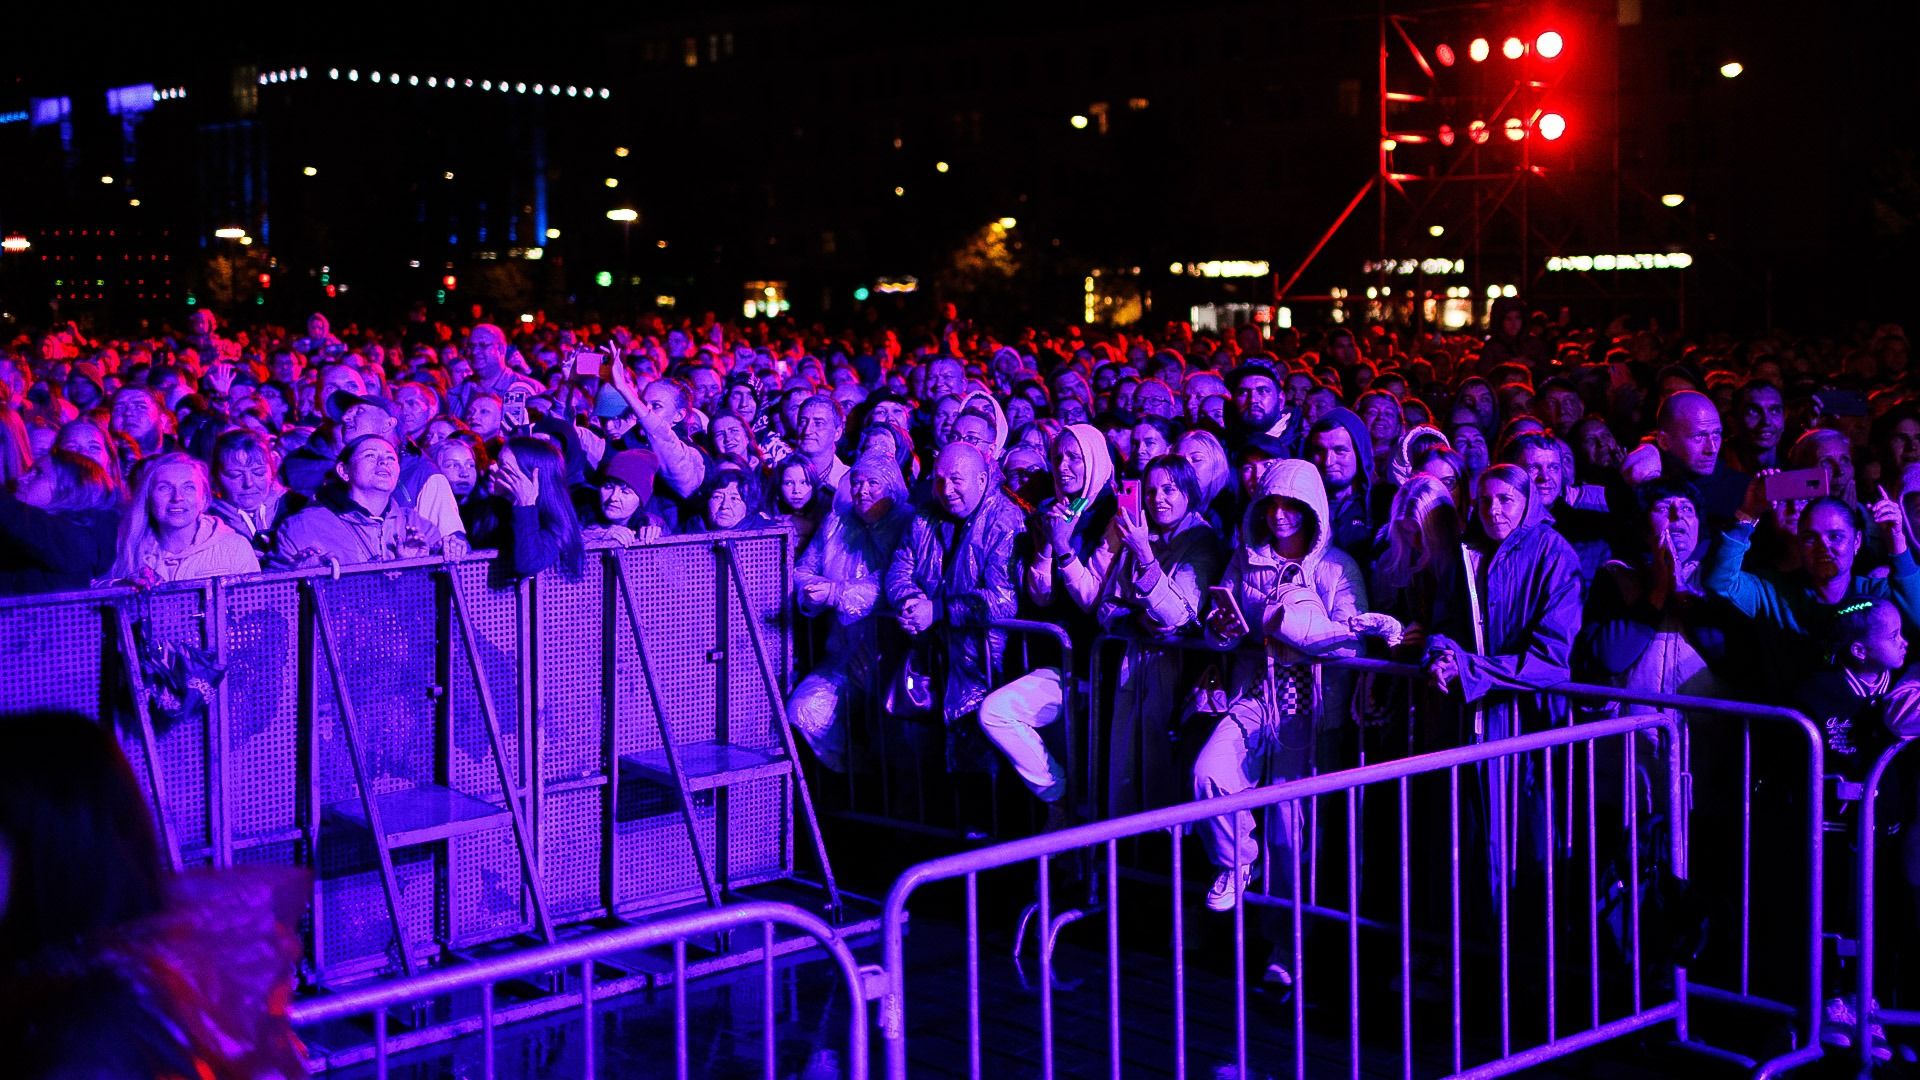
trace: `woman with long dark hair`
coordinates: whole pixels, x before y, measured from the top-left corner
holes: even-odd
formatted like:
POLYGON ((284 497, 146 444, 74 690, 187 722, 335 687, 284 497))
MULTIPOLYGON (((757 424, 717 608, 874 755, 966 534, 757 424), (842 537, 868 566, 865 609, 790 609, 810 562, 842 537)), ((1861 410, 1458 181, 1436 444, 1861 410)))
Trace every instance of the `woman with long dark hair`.
POLYGON ((489 474, 493 496, 489 501, 487 520, 473 529, 475 548, 498 548, 511 575, 516 578, 532 577, 549 568, 557 568, 566 578, 578 578, 582 572, 584 547, 581 526, 569 496, 561 454, 548 441, 533 437, 516 437, 505 441, 489 474))

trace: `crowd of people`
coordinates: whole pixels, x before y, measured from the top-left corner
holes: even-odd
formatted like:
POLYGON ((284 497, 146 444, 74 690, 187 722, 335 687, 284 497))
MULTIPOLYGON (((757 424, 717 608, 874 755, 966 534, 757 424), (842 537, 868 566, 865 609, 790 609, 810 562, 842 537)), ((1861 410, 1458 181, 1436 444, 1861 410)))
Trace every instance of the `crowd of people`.
MULTIPOLYGON (((1056 720, 1099 635, 1128 638, 1104 728, 1100 814, 1218 796, 1371 758, 1501 738, 1568 721, 1566 701, 1540 691, 1575 676, 1626 688, 1797 704, 1824 729, 1830 771, 1859 777, 1881 747, 1920 729, 1905 642, 1920 620, 1920 379, 1899 326, 1860 327, 1832 339, 1776 334, 1691 340, 1630 320, 1586 328, 1503 301, 1483 334, 1332 324, 1320 329, 982 329, 947 307, 923 325, 853 329, 648 317, 626 325, 478 322, 459 329, 415 315, 397 327, 224 327, 203 308, 181 330, 99 339, 68 325, 11 342, 0 359, 0 592, 19 594, 496 550, 505 575, 581 574, 588 543, 638 544, 668 534, 782 527, 793 534, 795 605, 826 640, 788 702, 789 719, 826 769, 853 765, 849 731, 867 702, 922 708, 954 734, 952 758, 1004 762, 1058 818, 1067 786, 1056 720), (985 624, 1016 617, 1056 622, 1077 646, 1077 670, 1005 671, 1006 638, 985 624), (1424 667, 1419 684, 1347 679, 1313 661, 1364 653, 1424 667)), ((1256 875, 1256 822, 1242 814, 1202 833, 1217 874, 1206 905, 1231 910, 1256 875)), ((1282 867, 1300 826, 1283 815, 1266 826, 1282 867)))

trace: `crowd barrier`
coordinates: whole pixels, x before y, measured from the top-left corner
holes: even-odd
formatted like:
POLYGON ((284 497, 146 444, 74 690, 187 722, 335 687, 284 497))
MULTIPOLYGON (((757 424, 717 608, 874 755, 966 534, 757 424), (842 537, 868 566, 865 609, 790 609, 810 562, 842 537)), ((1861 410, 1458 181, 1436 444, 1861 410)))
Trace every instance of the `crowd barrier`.
MULTIPOLYGON (((1920 1010, 1882 1007, 1878 1000, 1881 901, 1877 859, 1886 854, 1884 847, 1896 840, 1883 834, 1886 821, 1879 813, 1880 796, 1890 772, 1897 766, 1905 766, 1905 780, 1911 785, 1915 756, 1902 754, 1913 740, 1902 740, 1886 748, 1876 759, 1860 789, 1840 792, 1842 799, 1857 799, 1860 805, 1857 831, 1853 838, 1857 890, 1853 898, 1857 915, 1857 976, 1852 994, 1857 1024, 1852 1036, 1855 1056, 1862 1073, 1876 1065, 1876 1052, 1886 1048, 1873 1037, 1875 1026, 1920 1027, 1920 1010)), ((1909 951, 1917 935, 1913 922, 1920 914, 1913 906, 1896 907, 1888 920, 1904 922, 1909 951)), ((1900 823, 1908 830, 1920 826, 1909 817, 1900 823)), ((1905 817, 1914 807, 1910 804, 1895 812, 1905 817)), ((1912 965, 1914 958, 1910 954, 1899 958, 1905 964, 1912 965)), ((1896 842, 1911 844, 1914 839, 1909 835, 1896 842)))
POLYGON ((552 942, 554 926, 644 916, 795 874, 795 801, 812 817, 783 715, 791 674, 790 537, 780 529, 589 550, 584 574, 572 581, 551 570, 527 581, 505 580, 491 555, 270 573, 163 586, 29 597, 0 601, 0 647, 15 675, 0 685, 0 711, 61 708, 113 723, 153 804, 169 861, 184 868, 256 863, 308 866, 315 874, 303 981, 328 985, 417 968, 452 953, 525 936, 552 942))
MULTIPOLYGON (((683 1080, 690 1076, 687 949, 689 940, 759 927, 761 973, 760 1050, 764 1077, 779 1076, 775 985, 775 926, 804 933, 833 961, 848 1002, 864 1003, 863 975, 847 944, 818 916, 788 904, 755 902, 681 915, 353 990, 293 1005, 290 1018, 297 1029, 312 1028, 331 1021, 371 1016, 373 1036, 370 1052, 378 1080, 388 1077, 391 1055, 446 1037, 438 1032, 395 1038, 389 1031, 389 1011, 468 991, 479 991, 479 1015, 457 1025, 457 1035, 477 1035, 481 1044, 480 1078, 491 1080, 496 1076, 498 1028, 534 1015, 529 1006, 504 1006, 495 998, 497 984, 563 972, 572 976, 573 991, 541 997, 536 1007, 543 1013, 577 1009, 581 1075, 590 1079, 599 1075, 598 1029, 595 1005, 603 996, 595 980, 595 962, 636 950, 666 945, 672 947, 673 1074, 683 1080)), ((844 1065, 849 1080, 863 1080, 868 1074, 868 1016, 863 1003, 848 1009, 844 1065)))
MULTIPOLYGON (((1448 774, 1454 850, 1453 877, 1444 893, 1456 899, 1446 929, 1452 943, 1453 991, 1452 1068, 1473 1075, 1499 1075, 1666 1021, 1674 1022, 1680 1041, 1692 1049, 1767 1075, 1817 1059, 1823 983, 1820 797, 1823 767, 1822 744, 1814 725, 1792 710, 1680 695, 1642 694, 1615 688, 1566 683, 1545 690, 1573 701, 1632 706, 1655 714, 1644 718, 1585 722, 1510 740, 1400 759, 1258 789, 1227 799, 1175 807, 1029 838, 916 866, 901 877, 886 907, 887 966, 891 989, 883 1015, 890 1069, 897 1076, 905 1061, 903 924, 908 896, 931 881, 963 876, 968 882, 970 1056, 977 1076, 979 1060, 977 876, 988 871, 1033 862, 1040 882, 1036 900, 1043 966, 1041 985, 1042 1072, 1052 1075, 1050 957, 1064 926, 1106 912, 1110 958, 1118 960, 1118 880, 1155 877, 1121 865, 1119 841, 1178 830, 1231 809, 1317 804, 1330 796, 1345 804, 1344 866, 1334 866, 1345 901, 1316 902, 1317 875, 1311 865, 1281 867, 1292 893, 1271 899, 1293 913, 1295 959, 1299 960, 1303 916, 1326 917, 1344 925, 1349 936, 1349 1036, 1357 1075, 1360 1048, 1358 930, 1363 926, 1398 936, 1406 957, 1405 941, 1433 933, 1411 929, 1407 912, 1406 785, 1417 778, 1448 774), (1670 1000, 1651 1005, 1643 993, 1643 949, 1638 930, 1640 896, 1638 882, 1615 883, 1614 920, 1629 923, 1630 954, 1620 963, 1626 1010, 1616 1017, 1602 1017, 1600 936, 1593 927, 1601 882, 1595 881, 1593 744, 1622 735, 1619 762, 1642 762, 1647 752, 1632 749, 1634 733, 1659 732, 1666 736, 1659 753, 1673 755, 1657 769, 1615 767, 1626 787, 1615 788, 1627 835, 1636 836, 1635 782, 1665 786, 1661 810, 1672 849, 1663 871, 1684 882, 1688 868, 1687 839, 1695 795, 1689 761, 1702 731, 1711 732, 1714 754, 1740 747, 1738 776, 1721 795, 1737 802, 1717 810, 1740 827, 1739 881, 1715 883, 1738 898, 1737 934, 1713 931, 1721 955, 1704 964, 1724 986, 1702 984, 1677 965, 1669 976, 1670 1000), (1544 882, 1530 882, 1530 899, 1543 902, 1542 916, 1557 929, 1544 937, 1546 1015, 1534 1017, 1539 1043, 1516 1048, 1508 974, 1510 913, 1503 884, 1496 920, 1500 1000, 1496 1058, 1475 1064, 1462 1060, 1462 1017, 1477 1007, 1460 999, 1458 875, 1459 777, 1463 765, 1501 773, 1497 762, 1514 763, 1535 753, 1534 783, 1545 777, 1544 822, 1555 857, 1543 861, 1544 882), (1784 860, 1770 867, 1807 890, 1783 931, 1795 945, 1754 950, 1753 729, 1755 724, 1786 740, 1793 753, 1787 786, 1799 791, 1784 804, 1798 835, 1769 837, 1768 857, 1784 860), (1366 788, 1399 782, 1401 917, 1367 910, 1359 868, 1396 867, 1393 852, 1365 851, 1369 833, 1361 817, 1366 788), (1688 1029, 1689 1003, 1698 999, 1755 1011, 1775 1018, 1790 1034, 1780 1052, 1744 1052, 1691 1040, 1688 1029), (1088 855, 1093 847, 1088 907, 1056 912, 1047 886, 1049 862, 1060 855, 1088 855), (1558 954, 1577 937, 1587 952, 1584 1027, 1575 1034, 1562 1034, 1567 1005, 1555 985, 1568 958, 1558 954), (1588 899, 1554 906, 1570 889, 1555 878, 1555 866, 1580 878, 1570 891, 1588 899), (1576 794, 1578 746, 1585 746, 1586 815, 1576 794), (1586 912, 1587 932, 1554 924, 1570 910, 1586 912), (1584 851, 1575 842, 1583 819, 1587 833, 1584 851), (1781 992, 1774 998, 1759 993, 1756 984, 1781 992), (1755 973, 1756 958, 1772 970, 1755 973)), ((1177 841, 1164 853, 1172 875, 1157 875, 1172 896, 1176 987, 1181 977, 1182 856, 1177 841)), ((1398 678, 1419 678, 1421 671, 1401 665, 1360 659, 1331 662, 1323 666, 1398 678)), ((1408 977, 1401 972, 1401 1046, 1408 1075, 1413 1071, 1408 977)), ((1184 1069, 1183 1003, 1175 991, 1175 1069, 1184 1069)), ((1119 1062, 1118 985, 1110 981, 1112 1062, 1119 1062)), ((1627 844, 1628 873, 1638 877, 1642 842, 1627 844)), ((1099 663, 1096 651, 1089 716, 1098 719, 1099 663)), ((1317 860, 1318 848, 1308 841, 1292 848, 1294 859, 1317 860)), ((1243 956, 1236 970, 1238 1001, 1244 1011, 1246 986, 1243 956)), ((1507 814, 1509 851, 1518 849, 1517 813, 1507 814)), ((1088 789, 1098 769, 1097 743, 1087 749, 1088 789)), ((1309 991, 1303 984, 1295 995, 1296 1027, 1304 1023, 1301 1003, 1309 991)), ((1234 916, 1236 946, 1244 941, 1242 915, 1234 916)), ((1085 727, 1087 739, 1098 739, 1099 722, 1085 727)), ((1295 1053, 1304 1054, 1304 1041, 1296 1030, 1295 1053)), ((1297 1072, 1307 1072, 1304 1057, 1296 1059, 1297 1072)), ((1181 647, 1185 643, 1156 641, 1157 646, 1181 647)), ((1238 1038, 1246 1039, 1242 1010, 1238 1038)), ((1317 836, 1318 820, 1307 827, 1317 836)))

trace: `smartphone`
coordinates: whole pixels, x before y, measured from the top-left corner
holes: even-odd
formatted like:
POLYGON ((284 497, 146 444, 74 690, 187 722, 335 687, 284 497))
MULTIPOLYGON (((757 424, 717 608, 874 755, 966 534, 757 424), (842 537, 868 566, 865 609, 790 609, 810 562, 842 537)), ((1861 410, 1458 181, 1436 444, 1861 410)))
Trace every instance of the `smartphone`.
POLYGON ((506 392, 502 409, 502 416, 508 425, 514 427, 526 427, 529 422, 527 403, 529 391, 525 384, 517 383, 506 392))
POLYGON ((603 378, 608 357, 605 353, 595 351, 585 351, 574 354, 573 360, 575 378, 603 378))
POLYGON ((1121 481, 1117 495, 1119 509, 1131 517, 1139 517, 1141 510, 1141 493, 1140 480, 1129 479, 1121 481))
POLYGON ((1246 620, 1237 603, 1233 588, 1226 586, 1217 585, 1209 587, 1208 592, 1214 610, 1231 610, 1243 626, 1248 625, 1246 620))
POLYGON ((1824 467, 1810 468, 1784 471, 1767 476, 1764 481, 1764 495, 1769 502, 1784 502, 1796 500, 1810 500, 1828 495, 1830 480, 1828 472, 1824 467))

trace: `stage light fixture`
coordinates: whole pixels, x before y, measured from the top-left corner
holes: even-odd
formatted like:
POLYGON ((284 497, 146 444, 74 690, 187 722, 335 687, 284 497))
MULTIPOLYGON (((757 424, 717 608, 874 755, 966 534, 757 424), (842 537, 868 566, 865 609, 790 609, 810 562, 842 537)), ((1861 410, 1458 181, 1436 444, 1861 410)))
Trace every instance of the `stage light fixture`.
POLYGON ((1442 66, 1450 67, 1455 64, 1457 58, 1452 46, 1442 43, 1435 47, 1435 58, 1442 66))
POLYGON ((1536 129, 1544 140, 1555 141, 1561 138, 1566 132, 1566 120, 1561 114, 1549 112, 1542 115, 1536 122, 1536 129))
POLYGON ((1469 56, 1473 62, 1484 62, 1490 56, 1490 45, 1487 39, 1483 37, 1479 37, 1472 40, 1469 46, 1469 56))
POLYGON ((1509 37, 1502 42, 1502 55, 1509 60, 1518 60, 1525 54, 1525 44, 1517 37, 1509 37))
POLYGON ((1556 31, 1549 30, 1540 34, 1536 39, 1534 45, 1535 54, 1542 58, 1550 60, 1558 57, 1564 49, 1564 38, 1556 31))
POLYGON ((1503 125, 1506 138, 1510 141, 1517 142, 1523 140, 1527 133, 1525 123, 1519 117, 1509 117, 1503 125))

